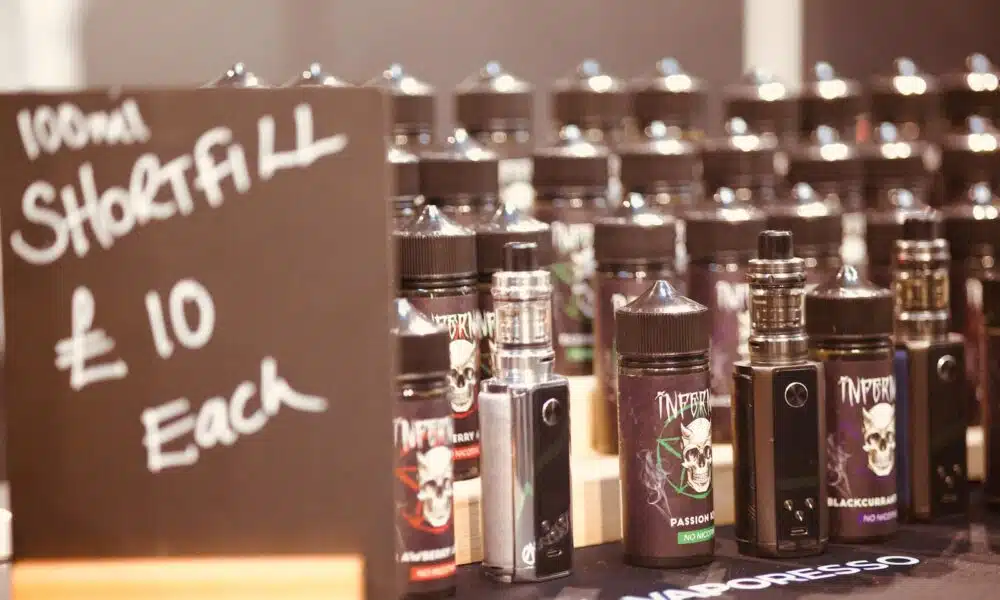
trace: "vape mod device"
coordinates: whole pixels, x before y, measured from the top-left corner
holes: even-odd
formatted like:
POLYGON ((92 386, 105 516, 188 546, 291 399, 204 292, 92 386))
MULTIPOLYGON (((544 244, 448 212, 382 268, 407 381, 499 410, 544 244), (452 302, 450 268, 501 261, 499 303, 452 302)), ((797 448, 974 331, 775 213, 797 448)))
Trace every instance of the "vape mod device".
POLYGON ((482 460, 483 569, 488 577, 505 583, 534 582, 566 576, 571 572, 573 545, 571 518, 569 391, 568 380, 554 373, 554 351, 552 345, 552 285, 549 271, 539 268, 537 244, 530 242, 510 242, 504 246, 504 269, 494 274, 492 290, 495 314, 494 377, 482 383, 480 397, 482 460))
POLYGON ((758 237, 758 258, 750 260, 748 271, 751 330, 748 360, 735 362, 733 412, 736 533, 740 553, 774 557, 799 557, 822 553, 827 545, 828 517, 826 507, 825 413, 822 365, 808 359, 808 345, 803 315, 806 276, 804 259, 794 257, 791 232, 766 230, 758 237))
POLYGON ((902 238, 896 241, 894 270, 897 408, 898 481, 900 516, 907 520, 926 521, 940 517, 966 513, 968 501, 966 441, 968 383, 965 376, 964 337, 949 332, 949 251, 937 213, 928 211, 907 216, 903 223, 902 238))

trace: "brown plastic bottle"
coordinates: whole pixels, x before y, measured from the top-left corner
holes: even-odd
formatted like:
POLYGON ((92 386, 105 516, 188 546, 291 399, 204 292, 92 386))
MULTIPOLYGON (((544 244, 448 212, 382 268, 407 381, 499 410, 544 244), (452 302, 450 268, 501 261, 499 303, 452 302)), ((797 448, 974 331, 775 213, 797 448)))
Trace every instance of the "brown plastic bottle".
POLYGON ((721 188, 728 188, 734 191, 740 201, 749 202, 759 207, 766 207, 777 201, 781 179, 776 165, 781 162, 774 136, 757 134, 749 130, 743 118, 733 118, 727 124, 727 137, 707 140, 701 149, 703 188, 709 194, 721 188))
POLYGON ((617 359, 614 347, 615 311, 631 301, 648 289, 653 280, 675 280, 676 220, 672 217, 661 214, 648 205, 641 194, 629 194, 612 216, 596 219, 594 227, 594 255, 597 265, 595 284, 596 305, 594 326, 595 340, 594 366, 599 393, 592 404, 592 446, 600 452, 613 454, 618 448, 616 367, 617 359))
POLYGON ((497 154, 499 161, 500 196, 503 203, 510 204, 520 209, 529 209, 532 198, 531 187, 531 153, 534 143, 533 130, 533 86, 507 71, 497 61, 490 61, 484 67, 461 83, 455 90, 455 116, 458 126, 464 128, 472 139, 497 154))
POLYGON ((832 277, 842 265, 840 250, 843 240, 843 215, 838 200, 833 197, 821 197, 807 183, 798 183, 793 186, 788 198, 767 208, 767 229, 781 231, 790 231, 795 239, 797 256, 805 261, 806 275, 806 289, 832 277))
POLYGON ((824 143, 814 137, 819 127, 829 127, 834 130, 837 139, 849 144, 862 142, 867 139, 864 117, 866 106, 864 92, 860 82, 840 77, 829 63, 820 61, 813 66, 812 77, 803 87, 798 96, 800 127, 800 135, 803 140, 824 143))
POLYGON ((862 148, 865 174, 865 277, 880 287, 890 287, 892 283, 891 269, 893 261, 895 241, 901 237, 903 220, 906 215, 922 211, 927 205, 926 199, 931 191, 931 174, 927 169, 924 156, 928 149, 927 143, 919 141, 905 142, 899 139, 896 127, 890 123, 882 123, 876 130, 877 137, 875 142, 862 148))
POLYGON ((773 137, 781 146, 797 141, 799 134, 798 102, 789 88, 764 69, 754 68, 746 72, 739 83, 727 86, 724 90, 724 111, 727 122, 737 118, 742 119, 747 125, 748 130, 760 136, 773 137))
POLYGON ((897 127, 901 141, 929 140, 934 142, 940 134, 938 125, 940 110, 940 92, 936 78, 920 71, 914 61, 905 57, 895 59, 893 73, 873 77, 869 83, 870 105, 870 119, 873 127, 887 122, 893 124, 897 127))
POLYGON ((709 316, 707 308, 681 295, 662 279, 629 304, 617 310, 615 343, 620 353, 618 363, 619 399, 619 457, 622 491, 622 528, 625 563, 654 568, 684 568, 712 562, 715 550, 715 526, 713 496, 713 461, 712 416, 709 404, 709 316))
POLYGON ((417 156, 400 148, 390 145, 387 152, 387 159, 391 166, 393 173, 392 186, 390 196, 395 226, 399 226, 415 216, 416 212, 422 204, 420 193, 419 165, 417 156))
POLYGON ((422 196, 425 204, 438 206, 443 213, 460 225, 474 229, 493 216, 499 204, 499 180, 497 155, 470 138, 465 130, 457 129, 440 148, 423 152, 420 156, 419 167, 419 177, 422 196))
POLYGON ((474 233, 450 220, 433 205, 424 206, 418 217, 407 222, 393 233, 398 274, 398 296, 406 299, 418 310, 448 330, 450 365, 448 376, 451 403, 454 419, 454 478, 459 481, 478 477, 480 452, 477 392, 480 348, 479 344, 480 326, 478 302, 476 246, 474 233))
POLYGON ((431 147, 434 142, 435 112, 435 91, 433 87, 409 74, 398 64, 392 64, 379 75, 368 81, 365 86, 382 88, 390 97, 391 129, 390 141, 395 144, 419 155, 422 151, 431 147))
POLYGON ((983 424, 985 457, 983 485, 985 500, 992 508, 1000 508, 1000 273, 995 272, 983 280, 984 327, 982 337, 981 355, 985 358, 980 362, 982 371, 981 376, 985 389, 983 424))
POLYGON ((668 137, 694 141, 704 139, 704 124, 708 95, 708 91, 704 81, 687 73, 675 58, 664 58, 656 62, 655 70, 652 74, 633 79, 629 84, 632 117, 630 125, 634 137, 652 136, 663 137, 657 132, 661 125, 666 127, 668 137))
POLYGON ((283 85, 283 87, 324 87, 335 88, 354 87, 354 84, 329 73, 325 71, 319 63, 311 63, 309 67, 298 74, 283 85))
POLYGON ((535 217, 551 225, 554 249, 553 260, 554 309, 553 320, 557 372, 564 375, 590 375, 593 371, 594 338, 593 333, 594 303, 593 277, 595 266, 593 254, 593 223, 598 217, 608 214, 608 151, 605 146, 587 141, 575 125, 563 128, 561 139, 554 145, 536 149, 533 155, 533 186, 536 195, 533 207, 535 217))
POLYGON ((766 227, 766 214, 748 202, 738 200, 734 191, 728 188, 721 188, 710 198, 698 204, 685 215, 688 255, 687 296, 708 307, 711 318, 711 396, 713 437, 716 442, 732 442, 731 408, 733 363, 748 359, 750 330, 747 277, 746 269, 749 260, 756 257, 757 237, 766 227))
POLYGON ((941 93, 941 108, 947 129, 960 132, 967 127, 967 120, 971 117, 977 116, 996 123, 1000 118, 1000 70, 983 54, 975 53, 966 57, 965 68, 959 71, 946 74, 940 77, 941 93))
POLYGON ((241 62, 237 62, 224 73, 215 79, 206 83, 200 87, 207 88, 266 88, 270 87, 267 83, 247 68, 245 64, 241 62))

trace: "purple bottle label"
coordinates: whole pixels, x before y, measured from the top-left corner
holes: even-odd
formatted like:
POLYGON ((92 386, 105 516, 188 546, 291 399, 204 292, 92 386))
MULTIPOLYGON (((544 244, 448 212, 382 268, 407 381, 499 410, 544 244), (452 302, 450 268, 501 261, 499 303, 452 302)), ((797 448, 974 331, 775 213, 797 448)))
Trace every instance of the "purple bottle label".
POLYGON ((824 363, 828 425, 827 441, 828 493, 831 535, 837 538, 857 539, 891 534, 897 529, 896 430, 896 382, 891 358, 875 360, 829 360, 824 363))
POLYGON ((713 468, 709 372, 705 369, 698 372, 672 376, 638 376, 622 373, 619 377, 619 458, 621 471, 623 514, 623 538, 626 555, 636 558, 669 558, 710 554, 714 547, 713 468))

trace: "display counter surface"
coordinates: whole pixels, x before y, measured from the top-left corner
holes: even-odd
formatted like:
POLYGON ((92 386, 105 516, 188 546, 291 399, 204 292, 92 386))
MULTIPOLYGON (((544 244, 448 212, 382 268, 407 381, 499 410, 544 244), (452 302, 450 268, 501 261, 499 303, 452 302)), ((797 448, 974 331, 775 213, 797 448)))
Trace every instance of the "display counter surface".
POLYGON ((859 546, 833 544, 825 554, 807 559, 779 560, 739 556, 731 527, 719 527, 716 561, 703 567, 675 570, 654 570, 629 567, 622 564, 620 542, 578 549, 574 557, 575 571, 570 577, 545 583, 502 586, 483 579, 478 565, 468 565, 459 570, 459 597, 480 600, 672 600, 691 598, 796 598, 893 599, 916 600, 948 598, 971 600, 1000 598, 1000 515, 978 516, 968 523, 905 526, 896 537, 883 544, 859 546))

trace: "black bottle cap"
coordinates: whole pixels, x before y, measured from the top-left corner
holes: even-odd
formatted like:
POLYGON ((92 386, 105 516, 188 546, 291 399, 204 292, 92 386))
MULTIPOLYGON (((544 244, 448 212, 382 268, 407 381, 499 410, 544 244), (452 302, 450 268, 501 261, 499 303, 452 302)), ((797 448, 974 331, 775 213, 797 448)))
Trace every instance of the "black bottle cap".
POLYGON ((311 63, 309 67, 287 82, 283 87, 331 87, 335 88, 354 87, 353 84, 326 72, 319 63, 311 63))
POLYGON ((902 180, 910 180, 914 178, 927 177, 929 173, 925 161, 928 145, 920 141, 903 141, 896 125, 890 122, 882 122, 875 128, 873 143, 866 146, 863 150, 864 172, 869 184, 875 185, 902 180))
POLYGON ((752 132, 742 118, 732 118, 727 123, 727 137, 706 141, 702 149, 702 161, 703 177, 707 191, 713 191, 721 187, 737 187, 735 183, 748 178, 772 177, 776 175, 775 163, 777 151, 776 142, 769 136, 759 136, 752 132))
POLYGON ((654 74, 633 79, 629 85, 631 99, 632 113, 640 128, 644 129, 654 122, 663 122, 670 126, 677 126, 689 129, 697 127, 702 119, 707 106, 707 90, 703 81, 687 73, 675 58, 663 58, 657 62, 654 74))
POLYGON ((616 351, 623 356, 648 356, 652 357, 703 353, 708 351, 710 345, 711 317, 707 307, 681 295, 666 280, 657 280, 651 287, 630 303, 615 311, 616 333, 616 351))
POLYGON ((977 251, 995 256, 1000 250, 1000 200, 989 184, 977 184, 969 189, 965 195, 940 209, 943 213, 945 236, 949 243, 951 254, 954 258, 965 258, 975 255, 977 251))
POLYGON ((491 61, 476 73, 460 83, 455 92, 455 102, 456 120, 459 125, 471 131, 506 131, 527 130, 531 128, 533 115, 533 89, 530 84, 505 70, 497 61, 491 61))
POLYGON ((270 86, 247 68, 243 62, 237 62, 219 77, 203 85, 204 88, 266 88, 270 86))
POLYGON ((767 225, 769 229, 788 231, 793 234, 800 256, 812 256, 819 254, 839 253, 839 248, 843 239, 843 222, 841 208, 834 203, 823 199, 806 183, 798 183, 793 186, 789 198, 769 207, 768 212, 767 225))
POLYGON ((836 129, 827 125, 821 125, 813 131, 813 143, 799 145, 793 148, 789 154, 787 181, 794 184, 801 182, 813 185, 824 183, 857 182, 862 181, 864 176, 864 166, 860 150, 855 144, 842 142, 836 129))
MULTIPOLYGON (((939 100, 937 82, 935 78, 921 72, 913 60, 905 57, 895 59, 893 74, 875 76, 870 83, 870 116, 873 123, 891 122, 896 123, 914 123, 922 130, 914 133, 922 135, 927 128, 937 117, 939 109, 939 100)), ((918 136, 904 132, 906 138, 912 139, 918 136)))
POLYGON ((900 188, 881 198, 888 203, 877 206, 865 213, 866 223, 865 231, 866 251, 871 264, 885 265, 890 264, 895 250, 895 243, 902 235, 902 224, 907 215, 927 210, 928 206, 923 203, 908 189, 900 188))
POLYGON ((434 112, 435 108, 435 91, 432 86, 406 73, 401 65, 393 64, 379 75, 366 83, 366 87, 377 87, 384 90, 391 95, 391 101, 392 123, 397 127, 428 129, 433 127, 435 120, 434 112))
POLYGON ((612 129, 622 127, 629 114, 629 99, 624 81, 605 72, 597 61, 588 59, 578 65, 572 73, 556 82, 552 92, 552 118, 560 125, 574 124, 585 128, 612 129))
POLYGON ((700 168, 700 157, 694 144, 671 135, 668 128, 663 122, 655 121, 647 125, 647 136, 620 145, 616 150, 620 160, 620 178, 623 189, 630 192, 653 192, 666 186, 681 183, 689 183, 698 180, 700 168))
POLYGON ((994 272, 982 280, 982 295, 985 324, 988 327, 1000 327, 1000 273, 994 272))
POLYGON ((939 215, 936 211, 929 210, 925 211, 915 212, 904 216, 900 240, 911 241, 932 241, 943 237, 942 232, 942 223, 939 215))
POLYGON ((539 270, 539 250, 537 245, 533 242, 508 242, 503 249, 503 259, 504 265, 503 270, 509 272, 525 272, 539 270))
POLYGON ((802 137, 811 136, 819 126, 833 126, 842 130, 854 125, 865 111, 865 101, 861 84, 857 81, 840 77, 829 63, 820 61, 813 66, 811 80, 804 85, 799 96, 801 131, 802 137))
POLYGON ((719 259, 725 257, 732 257, 738 260, 752 257, 758 236, 766 227, 766 214, 748 202, 739 199, 734 191, 728 188, 719 188, 710 200, 688 211, 684 218, 685 224, 687 253, 692 260, 719 259))
POLYGON ((798 107, 796 99, 787 86, 765 70, 754 68, 746 72, 739 83, 727 86, 724 90, 725 119, 729 120, 735 118, 742 118, 753 131, 772 133, 779 135, 798 133, 798 107))
POLYGON ((964 70, 943 75, 940 79, 942 94, 942 110, 952 127, 962 128, 969 117, 978 116, 996 120, 1000 115, 1000 71, 984 54, 974 53, 966 58, 964 70))
POLYGON ((789 231, 764 230, 759 234, 757 248, 758 258, 764 260, 786 260, 794 258, 793 234, 789 231))
POLYGON ((400 376, 421 376, 437 374, 445 374, 450 370, 449 337, 447 330, 437 325, 405 299, 400 298, 394 301, 395 320, 391 331, 397 340, 398 361, 397 370, 400 376))
POLYGON ((410 221, 393 233, 397 255, 397 268, 401 280, 418 279, 449 278, 475 275, 477 271, 475 235, 472 231, 458 225, 442 214, 436 206, 426 204, 417 218, 410 221))
POLYGON ((864 279, 853 266, 844 266, 828 281, 821 284, 807 294, 805 302, 807 334, 813 338, 838 337, 864 337, 891 336, 894 325, 894 296, 889 290, 879 287, 864 279))
POLYGON ((987 119, 979 116, 972 116, 966 120, 963 131, 949 134, 945 136, 942 146, 941 172, 947 186, 948 200, 952 201, 954 195, 961 193, 975 183, 996 181, 996 175, 1000 170, 1000 134, 987 119))
POLYGON ((477 230, 476 235, 478 270, 481 275, 489 275, 502 269, 504 265, 504 247, 510 242, 534 242, 538 249, 537 262, 544 267, 552 265, 552 238, 550 226, 532 217, 525 212, 506 204, 499 208, 490 220, 477 230))
POLYGON ((559 140, 553 145, 536 149, 533 154, 533 170, 532 183, 537 191, 562 188, 607 188, 609 175, 609 151, 605 146, 592 143, 584 139, 582 132, 575 126, 567 126, 562 129, 559 140))
POLYGON ((664 263, 673 262, 676 252, 676 219, 654 211, 640 194, 630 194, 616 210, 614 216, 598 218, 594 224, 593 242, 594 256, 597 263, 613 264, 664 263))
POLYGON ((422 153, 419 160, 421 192, 428 201, 438 198, 465 195, 495 195, 499 193, 499 166, 497 155, 470 138, 465 130, 457 128, 440 148, 422 153))
POLYGON ((394 178, 392 192, 392 197, 416 196, 420 194, 420 186, 418 157, 415 155, 400 148, 390 145, 387 152, 387 160, 392 166, 394 178))

